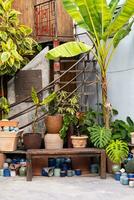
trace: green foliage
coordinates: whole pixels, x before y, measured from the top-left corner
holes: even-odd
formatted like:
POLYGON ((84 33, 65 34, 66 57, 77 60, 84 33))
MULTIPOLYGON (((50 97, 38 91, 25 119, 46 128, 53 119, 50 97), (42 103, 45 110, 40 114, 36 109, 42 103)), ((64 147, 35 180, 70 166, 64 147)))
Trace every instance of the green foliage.
POLYGON ((7 118, 10 111, 10 105, 6 98, 5 97, 1 97, 0 100, 0 110, 2 114, 2 119, 3 119, 7 118))
POLYGON ((64 44, 63 44, 47 52, 49 53, 46 54, 46 58, 52 60, 56 59, 60 57, 71 57, 75 56, 79 54, 88 52, 91 48, 92 47, 87 46, 89 45, 84 44, 81 42, 69 42, 64 44))
POLYGON ((33 102, 35 106, 35 110, 34 114, 32 127, 33 131, 33 133, 35 133, 37 118, 38 120, 38 112, 39 108, 45 105, 45 106, 47 105, 55 98, 56 94, 55 92, 49 95, 42 100, 39 99, 36 89, 33 87, 32 88, 31 97, 33 102))
POLYGON ((86 46, 83 44, 84 49, 82 48, 78 48, 80 42, 75 42, 75 44, 73 47, 73 43, 67 43, 64 45, 59 46, 49 51, 46 56, 49 59, 56 59, 63 56, 66 57, 72 57, 88 51, 91 51, 95 58, 98 62, 100 68, 102 79, 101 77, 102 83, 102 94, 103 114, 104 122, 106 127, 109 127, 109 112, 108 108, 107 89, 107 77, 106 75, 109 64, 114 54, 115 50, 122 39, 124 38, 130 33, 134 20, 130 20, 134 14, 134 10, 133 6, 134 4, 134 0, 125 0, 120 9, 116 10, 119 0, 111 0, 108 4, 106 0, 94 0, 96 1, 90 0, 62 0, 65 9, 79 27, 84 28, 88 33, 89 37, 93 44, 92 47, 95 47, 95 52, 91 46, 86 46), (117 12, 115 16, 115 11, 117 12))
POLYGON ((111 161, 115 163, 120 163, 124 160, 123 159, 127 157, 128 155, 129 150, 128 145, 126 142, 119 140, 113 141, 115 140, 111 141, 111 143, 107 146, 106 151, 107 154, 111 161))
POLYGON ((1 76, 7 74, 12 75, 16 73, 18 69, 22 68, 26 63, 27 65, 28 60, 27 56, 29 55, 33 55, 35 53, 37 45, 37 42, 33 40, 30 36, 31 32, 32 34, 32 29, 24 25, 20 25, 19 22, 19 16, 21 13, 13 9, 12 8, 12 4, 15 0, 0 0, 0 74, 1 76))
POLYGON ((130 133, 134 131, 134 123, 130 117, 127 117, 126 120, 126 122, 122 120, 118 120, 118 119, 111 123, 112 135, 112 139, 116 140, 116 139, 125 141, 130 142, 131 137, 130 134, 130 133))
POLYGON ((100 148, 104 148, 108 145, 111 140, 111 138, 112 134, 110 129, 106 129, 105 127, 95 126, 91 127, 89 127, 88 130, 90 135, 90 139, 92 143, 92 145, 93 143, 95 147, 100 148))
POLYGON ((64 139, 65 139, 67 132, 71 124, 73 125, 77 125, 78 121, 77 117, 74 115, 68 114, 64 114, 63 117, 63 124, 62 128, 59 133, 61 138, 64 139))
POLYGON ((68 93, 66 91, 62 91, 61 90, 60 95, 57 96, 57 109, 58 113, 64 114, 63 115, 63 125, 61 130, 60 131, 60 135, 63 140, 65 138, 70 125, 77 125, 78 121, 78 118, 76 117, 76 113, 78 110, 79 109, 78 96, 75 94, 72 96, 68 98, 68 93))

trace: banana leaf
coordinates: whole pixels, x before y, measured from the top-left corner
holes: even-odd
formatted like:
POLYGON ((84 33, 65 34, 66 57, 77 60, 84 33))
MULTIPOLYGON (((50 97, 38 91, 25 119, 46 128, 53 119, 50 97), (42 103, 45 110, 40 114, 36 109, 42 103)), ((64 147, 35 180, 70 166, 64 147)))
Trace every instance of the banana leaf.
POLYGON ((55 60, 61 57, 73 57, 83 53, 85 53, 91 50, 92 47, 85 44, 81 42, 69 42, 64 44, 63 44, 49 51, 48 52, 45 57, 50 60, 55 60))

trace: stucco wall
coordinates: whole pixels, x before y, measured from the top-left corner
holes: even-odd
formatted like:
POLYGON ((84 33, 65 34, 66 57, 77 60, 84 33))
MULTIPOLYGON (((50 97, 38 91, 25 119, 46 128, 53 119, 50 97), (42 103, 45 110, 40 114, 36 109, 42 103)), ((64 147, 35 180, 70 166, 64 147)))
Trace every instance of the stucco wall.
MULTIPOLYGON (((48 86, 49 80, 49 62, 45 59, 45 55, 48 50, 48 48, 45 48, 30 62, 22 69, 25 70, 33 70, 40 69, 42 72, 42 83, 43 89, 47 84, 48 86)), ((8 82, 8 99, 10 103, 11 104, 16 102, 15 96, 14 83, 14 78, 8 82)), ((29 107, 34 104, 31 102, 25 102, 16 106, 11 109, 10 116, 12 116, 29 107)), ((21 116, 16 119, 19 120, 19 125, 22 126, 32 121, 33 113, 34 112, 28 112, 30 113, 21 116)), ((38 127, 38 131, 41 132, 42 130, 42 123, 40 123, 38 127)), ((27 132, 31 131, 31 126, 30 126, 25 129, 25 132, 27 132)), ((44 96, 47 94, 45 93, 42 95, 44 96)))

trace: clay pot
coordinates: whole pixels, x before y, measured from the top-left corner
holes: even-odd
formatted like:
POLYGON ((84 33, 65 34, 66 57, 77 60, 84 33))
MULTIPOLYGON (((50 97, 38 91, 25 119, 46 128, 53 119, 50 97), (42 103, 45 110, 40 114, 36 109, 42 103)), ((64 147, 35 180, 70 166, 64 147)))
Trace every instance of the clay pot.
POLYGON ((83 135, 81 136, 71 136, 72 142, 74 148, 85 148, 87 144, 87 142, 88 136, 83 135))
POLYGON ((29 149, 40 149, 41 145, 41 139, 42 141, 41 134, 37 133, 27 133, 23 135, 23 139, 24 147, 26 150, 29 149))
POLYGON ((45 117, 45 122, 46 128, 48 133, 59 133, 60 129, 62 128, 63 120, 63 116, 59 114, 52 116, 49 115, 45 117))
POLYGON ((46 149, 62 149, 63 147, 63 141, 60 137, 59 134, 53 134, 49 133, 47 134, 46 134, 44 138, 45 146, 46 149))

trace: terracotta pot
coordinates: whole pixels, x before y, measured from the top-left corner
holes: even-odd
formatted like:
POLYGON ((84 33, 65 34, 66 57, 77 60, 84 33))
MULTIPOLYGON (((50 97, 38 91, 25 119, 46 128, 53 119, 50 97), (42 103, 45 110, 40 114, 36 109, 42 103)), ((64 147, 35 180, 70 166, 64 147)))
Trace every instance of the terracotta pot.
POLYGON ((60 115, 56 114, 58 115, 51 116, 49 115, 45 117, 45 122, 46 128, 48 133, 59 133, 60 129, 62 128, 63 120, 63 116, 59 114, 60 115))
POLYGON ((81 136, 71 136, 72 142, 74 148, 85 148, 87 144, 87 142, 88 136, 83 135, 81 136))
POLYGON ((63 141, 60 137, 59 134, 53 134, 49 133, 47 134, 46 134, 44 138, 45 146, 46 149, 62 149, 63 147, 63 141))
POLYGON ((37 133, 32 134, 34 133, 27 133, 23 135, 23 141, 25 150, 26 149, 40 149, 41 145, 41 139, 42 141, 41 134, 37 133))

